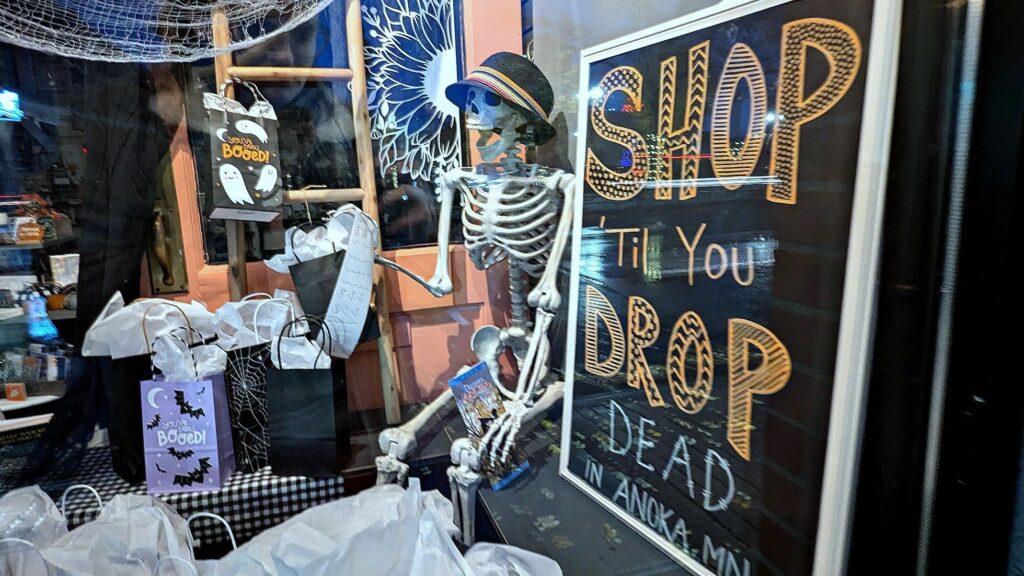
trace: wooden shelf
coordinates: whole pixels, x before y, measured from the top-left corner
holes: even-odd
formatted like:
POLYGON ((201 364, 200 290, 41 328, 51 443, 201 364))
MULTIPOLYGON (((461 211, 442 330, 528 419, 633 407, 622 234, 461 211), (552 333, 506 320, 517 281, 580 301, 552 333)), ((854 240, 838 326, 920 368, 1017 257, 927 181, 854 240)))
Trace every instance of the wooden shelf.
POLYGON ((0 245, 0 251, 15 250, 35 250, 42 249, 62 244, 76 240, 76 237, 72 236, 69 237, 56 239, 46 240, 40 243, 22 244, 8 244, 0 245))
MULTIPOLYGON (((50 319, 55 322, 75 319, 77 316, 77 312, 73 310, 48 310, 47 313, 50 319)), ((0 320, 0 325, 17 324, 25 324, 28 318, 23 314, 20 315, 0 320)))
POLYGON ((51 402, 56 400, 60 397, 52 395, 43 395, 39 396, 29 396, 26 400, 14 402, 0 398, 0 412, 14 411, 28 408, 51 402))
POLYGON ((304 190, 286 190, 284 196, 285 201, 291 203, 301 203, 305 202, 314 203, 345 202, 362 202, 365 198, 365 193, 361 188, 339 189, 312 188, 304 190))

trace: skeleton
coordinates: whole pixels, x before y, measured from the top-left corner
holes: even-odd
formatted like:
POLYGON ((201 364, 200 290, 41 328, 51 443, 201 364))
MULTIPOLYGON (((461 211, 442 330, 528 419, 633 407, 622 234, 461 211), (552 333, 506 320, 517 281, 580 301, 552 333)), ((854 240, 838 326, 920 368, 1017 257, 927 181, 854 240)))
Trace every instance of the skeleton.
MULTIPOLYGON (((438 184, 441 205, 438 257, 433 277, 425 284, 436 297, 453 291, 448 269, 450 218, 456 191, 462 202, 461 217, 467 251, 476 268, 483 270, 505 259, 508 265, 511 312, 509 327, 483 326, 474 334, 471 345, 476 356, 486 364, 504 400, 505 410, 491 425, 477 448, 465 438, 455 442, 451 451, 452 465, 448 471, 455 508, 455 522, 462 527, 463 543, 472 545, 476 489, 483 476, 478 473, 482 459, 505 460, 523 426, 546 411, 563 395, 564 383, 549 379, 550 343, 547 334, 561 299, 556 285, 558 268, 573 221, 574 177, 568 173, 526 163, 518 156, 520 144, 531 145, 533 139, 531 122, 517 109, 505 103, 495 93, 478 88, 467 90, 465 107, 468 129, 480 131, 476 146, 485 163, 475 170, 458 168, 440 177, 438 184), (520 371, 513 391, 501 383, 498 357, 510 348, 520 371), (489 143, 495 134, 501 136, 495 143, 489 143), (530 308, 535 310, 535 318, 530 318, 530 308), (530 279, 537 279, 531 291, 530 279)), ((416 448, 416 433, 453 399, 448 389, 409 422, 383 431, 378 438, 383 455, 377 458, 378 484, 405 481, 409 466, 403 462, 416 448)))

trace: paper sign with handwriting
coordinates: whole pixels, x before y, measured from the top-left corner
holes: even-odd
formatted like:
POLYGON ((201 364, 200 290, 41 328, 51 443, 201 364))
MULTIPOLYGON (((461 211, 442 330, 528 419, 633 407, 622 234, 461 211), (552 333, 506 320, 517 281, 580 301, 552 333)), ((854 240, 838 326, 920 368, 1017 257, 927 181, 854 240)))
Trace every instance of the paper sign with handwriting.
POLYGON ((354 219, 349 234, 346 252, 325 319, 331 332, 334 356, 344 358, 350 357, 356 346, 365 324, 373 287, 373 270, 376 241, 376 227, 366 214, 354 210, 354 219))

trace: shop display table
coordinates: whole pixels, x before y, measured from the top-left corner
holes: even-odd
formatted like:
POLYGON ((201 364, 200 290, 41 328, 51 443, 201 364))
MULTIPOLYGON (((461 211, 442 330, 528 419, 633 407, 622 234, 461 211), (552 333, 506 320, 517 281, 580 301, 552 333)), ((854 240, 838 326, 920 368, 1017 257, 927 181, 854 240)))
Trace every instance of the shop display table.
MULTIPOLYGON (((159 495, 161 499, 172 507, 184 518, 198 512, 208 512, 222 516, 230 525, 237 539, 242 542, 308 508, 340 498, 343 494, 343 478, 319 479, 300 477, 280 477, 273 475, 269 467, 250 474, 235 472, 222 490, 159 495)), ((44 481, 39 484, 57 503, 63 491, 71 484, 86 484, 95 489, 106 503, 118 494, 146 494, 146 484, 129 484, 116 475, 112 468, 109 448, 95 448, 86 450, 73 480, 44 481)), ((99 512, 94 496, 86 490, 76 490, 67 497, 66 518, 71 529, 93 519, 99 512)), ((192 523, 192 532, 200 546, 228 542, 228 537, 222 525, 212 520, 201 518, 192 523)))
MULTIPOLYGON (((526 433, 519 436, 521 444, 529 456, 531 468, 508 487, 498 492, 492 491, 485 480, 480 486, 477 522, 479 538, 486 538, 481 532, 490 521, 496 533, 496 540, 541 554, 557 561, 565 574, 641 574, 645 575, 680 574, 680 566, 617 518, 558 475, 561 407, 559 402, 543 420, 526 433)), ((444 429, 451 439, 465 435, 465 428, 457 414, 444 429)))
MULTIPOLYGON (((197 512, 208 512, 222 516, 230 525, 239 544, 309 508, 335 500, 373 486, 376 480, 375 458, 379 453, 376 434, 365 432, 352 435, 352 458, 339 478, 315 478, 274 475, 270 467, 251 473, 234 472, 222 490, 157 495, 185 518, 197 512)), ((83 456, 38 483, 57 502, 65 489, 72 484, 84 484, 96 489, 105 503, 118 494, 146 494, 146 483, 128 484, 113 471, 109 447, 85 449, 83 456)), ((409 463, 415 467, 446 465, 449 459, 450 444, 442 431, 443 421, 435 417, 428 426, 429 438, 423 439, 416 461, 409 463)), ((191 526, 199 547, 225 553, 229 548, 229 537, 220 522, 200 517, 191 526)), ((86 490, 76 490, 67 497, 66 515, 71 529, 93 519, 98 513, 95 497, 86 490)))

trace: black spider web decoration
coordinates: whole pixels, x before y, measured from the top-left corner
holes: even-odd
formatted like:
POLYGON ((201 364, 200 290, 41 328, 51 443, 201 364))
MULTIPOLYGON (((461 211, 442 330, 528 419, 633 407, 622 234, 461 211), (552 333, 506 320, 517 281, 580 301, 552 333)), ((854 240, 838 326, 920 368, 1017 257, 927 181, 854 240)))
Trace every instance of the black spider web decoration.
POLYGON ((266 376, 269 357, 269 343, 267 343, 228 352, 227 374, 229 409, 232 426, 236 464, 242 472, 254 472, 268 465, 269 436, 267 431, 268 417, 266 376))

